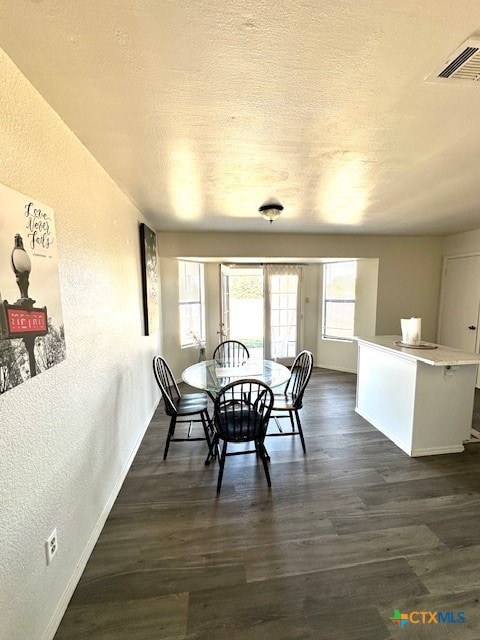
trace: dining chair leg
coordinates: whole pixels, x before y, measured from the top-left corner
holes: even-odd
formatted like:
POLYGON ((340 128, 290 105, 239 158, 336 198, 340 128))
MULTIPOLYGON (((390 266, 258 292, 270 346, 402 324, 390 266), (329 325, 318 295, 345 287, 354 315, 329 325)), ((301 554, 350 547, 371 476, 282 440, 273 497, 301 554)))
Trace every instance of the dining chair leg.
POLYGON ((168 432, 164 451, 163 460, 166 460, 169 448, 170 442, 174 435, 176 422, 176 416, 172 416, 171 419, 168 432))
POLYGON ((268 452, 268 451, 263 443, 262 442, 262 446, 265 457, 266 460, 269 461, 271 460, 271 458, 268 452))
POLYGON ((295 423, 293 416, 293 412, 291 411, 289 411, 289 415, 292 428, 292 432, 295 432, 296 428, 295 423))
POLYGON ((266 450, 263 444, 263 442, 259 441, 257 441, 256 446, 257 451, 261 458, 265 473, 267 481, 268 486, 271 487, 271 480, 268 468, 267 458, 266 454, 266 450))
POLYGON ((205 461, 205 465, 209 465, 211 460, 220 459, 220 457, 218 447, 219 440, 217 434, 214 434, 212 440, 212 447, 205 461))
POLYGON ((222 451, 221 454, 219 462, 219 472, 217 484, 217 496, 220 492, 222 483, 226 454, 227 450, 227 441, 223 441, 222 451))
POLYGON ((209 451, 207 457, 205 461, 205 465, 207 466, 209 465, 211 460, 213 460, 218 457, 218 438, 216 434, 214 434, 216 433, 212 434, 211 445, 209 448, 209 451))
POLYGON ((261 455, 260 451, 262 450, 264 453, 265 459, 268 461, 272 460, 271 459, 267 449, 266 448, 264 442, 258 442, 258 447, 256 443, 256 453, 257 457, 261 455))
POLYGON ((207 410, 200 412, 203 429, 209 450, 210 452, 212 448, 211 431, 211 422, 210 417, 207 410))
POLYGON ((305 454, 306 452, 306 447, 303 432, 299 415, 298 410, 295 411, 295 416, 297 423, 298 431, 301 439, 302 447, 305 454))

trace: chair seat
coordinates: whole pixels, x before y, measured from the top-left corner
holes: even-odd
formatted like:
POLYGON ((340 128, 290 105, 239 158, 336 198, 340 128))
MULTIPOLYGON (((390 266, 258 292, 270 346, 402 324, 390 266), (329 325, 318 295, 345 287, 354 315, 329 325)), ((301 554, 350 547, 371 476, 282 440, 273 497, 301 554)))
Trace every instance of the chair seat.
POLYGON ((274 401, 272 411, 292 411, 301 407, 296 404, 296 398, 293 394, 287 393, 281 394, 274 394, 274 401))
POLYGON ((208 401, 208 397, 206 393, 202 392, 193 392, 195 393, 190 393, 182 395, 181 397, 183 402, 186 403, 190 403, 192 402, 196 403, 201 402, 208 401))
POLYGON ((188 396, 183 396, 177 401, 175 401, 175 405, 179 416, 186 416, 196 414, 205 411, 207 408, 207 399, 206 395, 198 394, 191 394, 201 396, 196 399, 188 399, 188 396))

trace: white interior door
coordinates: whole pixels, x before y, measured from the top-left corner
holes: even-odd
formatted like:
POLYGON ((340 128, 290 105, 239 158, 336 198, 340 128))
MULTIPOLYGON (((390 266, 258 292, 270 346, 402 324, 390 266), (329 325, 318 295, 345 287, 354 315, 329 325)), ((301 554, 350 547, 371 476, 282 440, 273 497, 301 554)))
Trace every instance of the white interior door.
MULTIPOLYGON (((478 352, 478 329, 480 298, 480 256, 466 256, 466 257, 447 258, 443 279, 443 295, 438 343, 469 352, 478 352)), ((477 376, 477 386, 480 386, 480 376, 477 376)))

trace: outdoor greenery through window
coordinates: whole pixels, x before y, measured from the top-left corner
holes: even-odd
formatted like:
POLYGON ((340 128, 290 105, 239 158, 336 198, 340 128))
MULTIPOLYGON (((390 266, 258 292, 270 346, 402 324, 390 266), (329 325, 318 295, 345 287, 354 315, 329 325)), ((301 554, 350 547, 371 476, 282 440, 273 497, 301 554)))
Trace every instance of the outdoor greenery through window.
POLYGON ((180 342, 182 347, 194 345, 199 346, 205 343, 205 319, 204 296, 204 264, 184 261, 179 261, 179 305, 180 327, 180 342))
POLYGON ((331 339, 352 340, 354 333, 355 299, 356 262, 352 261, 328 263, 324 265, 323 321, 322 334, 323 338, 331 339))

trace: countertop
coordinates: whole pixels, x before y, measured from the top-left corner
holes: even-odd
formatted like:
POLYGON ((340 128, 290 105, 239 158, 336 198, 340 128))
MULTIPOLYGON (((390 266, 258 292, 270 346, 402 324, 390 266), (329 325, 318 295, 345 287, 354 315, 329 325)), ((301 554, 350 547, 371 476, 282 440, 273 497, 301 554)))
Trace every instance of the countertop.
POLYGON ((442 345, 437 345, 437 348, 431 349, 419 349, 400 346, 395 344, 395 342, 401 340, 401 336, 391 335, 389 336, 374 336, 364 337, 360 336, 353 338, 360 343, 368 344, 384 350, 393 352, 413 360, 416 360, 434 366, 447 366, 470 365, 480 364, 480 354, 465 352, 442 345))

